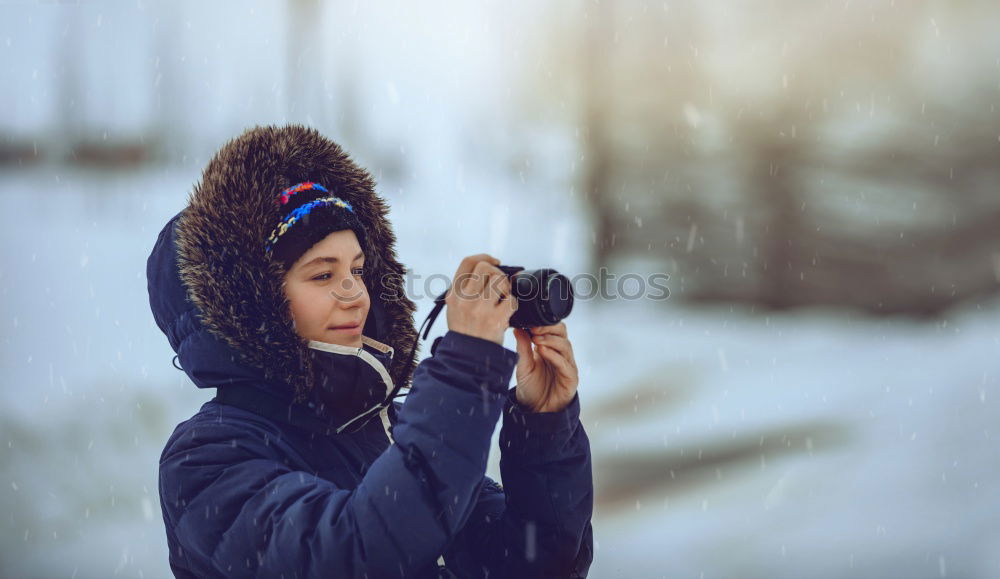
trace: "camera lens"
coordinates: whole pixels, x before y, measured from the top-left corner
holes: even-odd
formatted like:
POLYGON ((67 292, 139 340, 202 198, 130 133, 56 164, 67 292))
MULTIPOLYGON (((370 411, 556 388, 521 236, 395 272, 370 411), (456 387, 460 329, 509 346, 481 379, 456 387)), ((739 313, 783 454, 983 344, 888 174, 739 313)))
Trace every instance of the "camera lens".
POLYGON ((552 269, 540 269, 528 271, 516 266, 500 266, 498 267, 510 276, 513 296, 518 300, 518 309, 510 319, 509 326, 522 328, 553 325, 570 315, 573 303, 573 293, 569 279, 552 269))
POLYGON ((560 320, 568 316, 572 308, 573 300, 572 290, 568 279, 564 276, 555 272, 548 280, 547 289, 547 303, 552 317, 560 320))

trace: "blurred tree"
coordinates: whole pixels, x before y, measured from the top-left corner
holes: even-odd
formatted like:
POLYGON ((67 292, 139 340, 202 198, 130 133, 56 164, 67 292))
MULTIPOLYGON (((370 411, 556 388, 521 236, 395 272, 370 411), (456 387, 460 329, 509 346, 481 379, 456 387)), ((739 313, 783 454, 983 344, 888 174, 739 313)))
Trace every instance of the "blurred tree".
POLYGON ((666 198, 676 191, 691 191, 692 129, 685 117, 685 107, 709 94, 696 61, 698 57, 694 4, 658 5, 604 2, 590 3, 578 10, 575 5, 553 5, 548 9, 548 25, 537 33, 538 50, 547 62, 526 79, 527 93, 537 96, 522 103, 522 115, 561 117, 566 125, 579 128, 582 165, 578 177, 592 229, 591 270, 610 266, 613 257, 642 235, 636 233, 645 223, 656 226, 666 198))
POLYGON ((1000 89, 994 81, 1000 43, 984 23, 1000 17, 1000 7, 984 0, 955 5, 923 0, 904 4, 873 2, 816 5, 784 0, 762 5, 734 5, 720 1, 654 6, 645 2, 594 3, 579 11, 552 11, 553 31, 573 30, 583 43, 575 55, 550 34, 539 40, 552 65, 540 68, 549 77, 529 76, 528 87, 547 98, 536 107, 568 106, 579 114, 563 121, 581 128, 582 184, 594 234, 593 261, 595 270, 621 256, 657 254, 673 276, 677 298, 704 301, 741 301, 777 308, 826 304, 847 305, 876 313, 934 314, 961 301, 998 290, 1000 227, 1000 140, 1000 89), (948 90, 938 90, 943 78, 953 81, 948 90))
POLYGON ((583 60, 581 69, 583 145, 585 164, 583 180, 583 197, 589 210, 592 227, 592 255, 591 270, 596 271, 602 266, 606 266, 616 238, 613 203, 611 196, 613 166, 614 162, 611 151, 609 117, 610 97, 608 87, 610 78, 611 44, 607 31, 614 29, 613 5, 608 2, 590 4, 584 15, 581 53, 583 60))

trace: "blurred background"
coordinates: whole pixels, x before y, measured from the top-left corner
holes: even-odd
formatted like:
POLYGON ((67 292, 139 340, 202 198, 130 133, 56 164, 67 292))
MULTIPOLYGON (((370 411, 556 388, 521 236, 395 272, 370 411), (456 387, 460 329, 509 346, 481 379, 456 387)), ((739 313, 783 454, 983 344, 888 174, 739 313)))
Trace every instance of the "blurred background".
MULTIPOLYGON (((396 229, 400 260, 419 275, 452 274, 461 256, 486 250, 506 263, 579 274, 668 274, 669 299, 656 299, 634 279, 603 298, 580 299, 567 323, 581 373, 582 419, 592 443, 595 489, 593 578, 1000 577, 1000 462, 997 457, 1000 345, 1000 4, 986 0, 570 2, 318 2, 313 0, 184 2, 2 2, 0 11, 0 197, 10 208, 0 234, 2 404, 0 410, 0 571, 3 577, 169 577, 166 543, 157 495, 157 459, 168 434, 215 393, 199 390, 171 365, 172 350, 153 322, 146 294, 145 260, 162 225, 180 209, 214 150, 253 124, 307 123, 335 140, 374 174, 396 229)), ((432 297, 419 295, 418 324, 431 309, 432 297)), ((500 478, 496 444, 487 474, 500 478)))

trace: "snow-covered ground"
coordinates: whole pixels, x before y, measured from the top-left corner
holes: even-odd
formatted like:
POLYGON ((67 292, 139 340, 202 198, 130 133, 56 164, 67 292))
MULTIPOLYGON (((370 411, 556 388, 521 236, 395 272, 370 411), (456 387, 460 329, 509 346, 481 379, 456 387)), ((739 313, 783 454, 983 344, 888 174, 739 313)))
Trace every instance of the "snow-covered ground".
POLYGON ((583 414, 592 441, 598 502, 594 525, 599 544, 594 568, 596 577, 1000 577, 1000 490, 1000 465, 996 459, 997 374, 1000 349, 1000 304, 994 301, 987 307, 971 307, 937 323, 868 320, 836 312, 796 316, 777 316, 613 308, 574 320, 592 331, 578 355, 594 376, 581 387, 592 391, 583 414), (624 356, 593 339, 601 327, 619 328, 605 338, 626 347, 624 356), (635 377, 619 379, 622 366, 635 377))
MULTIPOLYGON (((580 301, 567 323, 581 370, 582 418, 592 441, 597 502, 594 523, 597 551, 591 577, 1000 577, 1000 469, 993 439, 999 413, 1000 301, 967 307, 939 321, 875 320, 837 311, 774 315, 740 309, 690 310, 676 303, 644 301, 580 301)), ((3 405, 0 409, 0 577, 169 577, 156 485, 158 453, 174 425, 192 414, 213 392, 200 392, 170 364, 172 353, 148 310, 144 261, 162 224, 180 208, 201 167, 168 167, 116 175, 48 166, 0 175, 0 197, 15 215, 0 232, 3 405)), ((543 194, 499 177, 439 168, 416 180, 420 188, 379 184, 392 205, 401 260, 418 273, 451 275, 461 255, 487 250, 508 263, 578 272, 585 263, 589 234, 570 195, 543 194)), ((429 296, 419 301, 418 324, 430 309, 429 296)), ((497 451, 493 452, 488 473, 499 478, 497 451)), ((446 330, 440 317, 432 337, 446 330)))

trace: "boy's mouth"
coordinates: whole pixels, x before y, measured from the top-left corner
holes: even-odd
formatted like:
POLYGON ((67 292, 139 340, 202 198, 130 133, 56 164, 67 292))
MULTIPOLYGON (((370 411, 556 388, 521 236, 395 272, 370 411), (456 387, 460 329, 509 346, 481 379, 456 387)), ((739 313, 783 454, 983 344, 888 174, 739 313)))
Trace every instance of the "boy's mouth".
POLYGON ((327 329, 335 331, 352 334, 357 334, 361 333, 361 327, 360 322, 356 322, 352 324, 331 327, 327 329))

